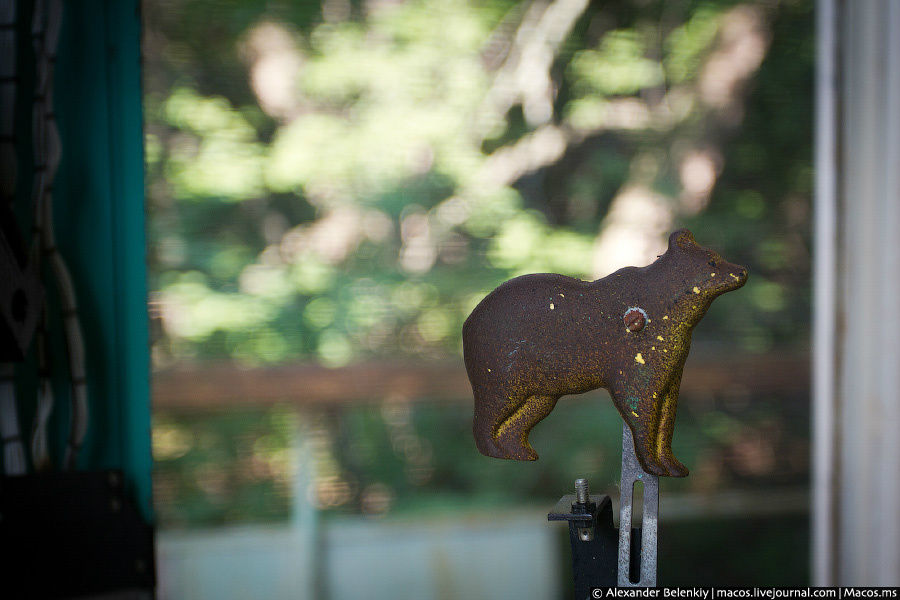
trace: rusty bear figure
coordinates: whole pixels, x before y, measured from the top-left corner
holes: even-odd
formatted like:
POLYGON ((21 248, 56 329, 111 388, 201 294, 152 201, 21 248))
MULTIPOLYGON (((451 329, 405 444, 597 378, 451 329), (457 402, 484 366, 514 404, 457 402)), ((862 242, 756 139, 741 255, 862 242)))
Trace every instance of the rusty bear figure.
POLYGON ((741 287, 747 280, 747 268, 727 262, 714 252, 698 245, 689 231, 679 230, 670 235, 667 251, 648 267, 627 267, 601 279, 589 282, 555 274, 536 274, 517 277, 499 286, 479 303, 463 326, 464 359, 475 399, 473 432, 479 452, 492 457, 532 461, 538 457, 527 440, 530 430, 551 412, 560 396, 607 388, 617 409, 633 433, 636 454, 645 472, 663 476, 685 477, 689 470, 674 457, 671 446, 681 375, 690 347, 692 331, 717 296, 741 287))

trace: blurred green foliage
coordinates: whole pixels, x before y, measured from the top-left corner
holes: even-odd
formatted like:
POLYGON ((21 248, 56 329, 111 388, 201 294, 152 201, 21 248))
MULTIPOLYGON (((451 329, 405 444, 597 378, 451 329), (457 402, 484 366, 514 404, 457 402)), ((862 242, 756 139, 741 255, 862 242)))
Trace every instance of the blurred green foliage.
MULTIPOLYGON (((285 407, 196 414, 158 414, 154 423, 155 491, 159 516, 166 526, 211 525, 230 522, 287 519, 305 502, 334 514, 412 513, 435 510, 455 512, 514 504, 551 506, 579 475, 589 474, 596 492, 619 496, 615 486, 619 474, 621 424, 606 394, 596 393, 564 400, 530 437, 541 458, 535 463, 487 460, 476 451, 471 441, 471 409, 463 404, 386 402, 344 410, 295 412, 285 407), (306 479, 311 487, 297 496, 297 482, 306 479)), ((739 390, 717 397, 687 397, 683 403, 673 450, 692 470, 690 478, 662 480, 663 494, 704 494, 725 490, 796 490, 808 484, 808 412, 803 394, 750 395, 739 390)))
POLYGON ((290 411, 274 410, 261 414, 251 408, 210 417, 158 416, 154 420, 153 443, 154 458, 161 468, 154 480, 154 494, 158 517, 165 526, 211 525, 249 520, 277 521, 286 519, 291 513, 293 479, 298 464, 291 449, 296 447, 297 417, 290 411))
POLYGON ((376 356, 440 358, 459 355, 461 323, 478 300, 501 281, 525 272, 554 271, 588 279, 604 272, 602 236, 634 228, 651 242, 680 225, 691 227, 701 242, 752 268, 746 292, 721 299, 697 333, 699 344, 721 340, 751 353, 805 342, 808 326, 808 221, 810 192, 811 4, 803 1, 743 4, 729 0, 625 1, 610 3, 557 3, 554 19, 540 2, 438 0, 300 3, 159 0, 145 4, 146 122, 152 287, 160 326, 153 357, 159 368, 182 360, 233 359, 249 365, 313 359, 331 367, 376 356), (628 189, 639 189, 654 202, 641 231, 642 205, 620 201, 628 189))

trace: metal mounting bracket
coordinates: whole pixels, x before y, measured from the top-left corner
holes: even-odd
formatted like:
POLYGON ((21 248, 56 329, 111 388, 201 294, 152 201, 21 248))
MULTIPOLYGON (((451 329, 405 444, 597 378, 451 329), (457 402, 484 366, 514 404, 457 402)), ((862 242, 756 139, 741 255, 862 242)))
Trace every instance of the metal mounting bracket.
POLYGON ((564 495, 547 515, 549 521, 568 521, 569 527, 575 594, 576 600, 590 598, 591 588, 604 587, 656 587, 657 563, 658 477, 643 471, 636 457, 630 430, 626 424, 623 428, 620 528, 614 528, 611 498, 606 495, 589 495, 587 481, 579 478, 575 483, 575 494, 564 495), (632 529, 633 488, 636 481, 641 481, 644 485, 642 525, 632 529))

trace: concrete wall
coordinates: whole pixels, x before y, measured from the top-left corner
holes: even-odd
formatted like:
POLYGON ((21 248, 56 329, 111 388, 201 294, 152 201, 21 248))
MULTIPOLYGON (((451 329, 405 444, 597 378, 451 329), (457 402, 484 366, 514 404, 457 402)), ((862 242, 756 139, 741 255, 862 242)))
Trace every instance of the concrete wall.
POLYGON ((458 519, 376 520, 360 518, 333 520, 321 524, 320 534, 313 536, 300 525, 221 528, 208 531, 158 532, 159 600, 299 599, 444 600, 482 598, 519 600, 557 598, 562 575, 559 543, 560 525, 546 522, 546 513, 537 511, 500 516, 462 516, 458 519))

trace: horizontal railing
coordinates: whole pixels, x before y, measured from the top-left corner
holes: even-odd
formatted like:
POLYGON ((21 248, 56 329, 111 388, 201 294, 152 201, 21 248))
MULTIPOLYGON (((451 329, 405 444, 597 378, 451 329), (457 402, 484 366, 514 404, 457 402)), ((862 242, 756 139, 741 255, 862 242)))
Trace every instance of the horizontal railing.
MULTIPOLYGON (((230 363, 196 363, 156 372, 153 377, 152 395, 154 409, 167 411, 212 409, 289 403, 299 406, 350 405, 393 400, 455 402, 471 402, 471 390, 462 361, 423 362, 373 361, 337 368, 329 368, 312 364, 289 364, 278 366, 249 368, 230 363)), ((805 353, 776 353, 761 355, 730 355, 722 357, 693 357, 688 360, 681 385, 682 397, 689 402, 691 396, 739 391, 757 394, 774 393, 805 394, 809 389, 809 358, 805 353)))

